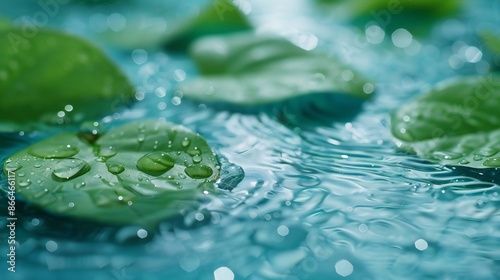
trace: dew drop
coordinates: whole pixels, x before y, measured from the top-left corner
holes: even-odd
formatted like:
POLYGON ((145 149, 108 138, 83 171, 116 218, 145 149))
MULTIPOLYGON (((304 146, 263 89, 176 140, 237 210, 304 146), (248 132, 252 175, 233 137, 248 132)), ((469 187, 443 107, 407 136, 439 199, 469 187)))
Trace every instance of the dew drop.
POLYGON ((473 160, 476 161, 481 161, 483 158, 482 157, 478 155, 474 155, 473 160))
POLYGON ((188 154, 192 156, 200 155, 201 153, 201 151, 196 147, 194 147, 194 148, 187 151, 188 154))
POLYGON ((67 158, 72 156, 78 153, 79 149, 78 148, 71 145, 37 145, 28 151, 31 155, 43 158, 67 158))
POLYGON ((198 155, 196 155, 192 158, 194 163, 198 163, 201 162, 202 158, 198 155))
POLYGON ((34 166, 35 168, 39 168, 43 165, 40 163, 35 163, 34 166))
POLYGON ((10 161, 5 164, 5 170, 8 171, 14 172, 18 170, 23 166, 17 162, 14 162, 10 161))
POLYGON ((137 140, 139 143, 140 143, 144 142, 145 138, 145 135, 143 134, 139 134, 137 140))
POLYGON ((210 177, 213 173, 213 170, 209 167, 204 165, 198 164, 194 164, 185 168, 185 173, 190 177, 194 179, 202 179, 210 177))
POLYGON ((144 156, 139 159, 136 165, 139 170, 149 175, 158 176, 166 172, 174 167, 175 162, 173 158, 164 152, 153 152, 144 156))
POLYGON ((84 185, 85 187, 85 182, 79 182, 81 183, 76 183, 74 186, 75 189, 79 189, 83 187, 84 185))
POLYGON ((500 167, 500 158, 491 158, 484 161, 483 165, 489 167, 500 167))
POLYGON ((60 179, 65 180, 73 179, 86 173, 91 169, 90 165, 85 161, 78 159, 73 158, 69 159, 65 159, 61 160, 55 165, 53 173, 54 176, 60 179))
POLYGON ((463 155, 457 153, 447 152, 446 152, 437 151, 433 153, 433 158, 439 160, 450 160, 459 158, 463 155))
POLYGON ((490 157, 498 153, 498 150, 494 148, 484 148, 480 150, 477 153, 478 156, 489 157, 490 157))
POLYGON ((109 172, 115 175, 117 175, 121 173, 125 170, 124 166, 118 163, 106 163, 107 168, 109 172))
POLYGON ((189 146, 191 141, 187 137, 183 139, 181 143, 182 146, 185 147, 189 146))
POLYGON ((26 180, 21 181, 17 184, 21 187, 26 187, 30 185, 31 183, 32 182, 28 179, 26 180))
POLYGON ((117 154, 116 150, 114 150, 112 146, 108 146, 110 147, 105 147, 100 149, 98 154, 100 157, 104 157, 108 158, 113 156, 117 154))

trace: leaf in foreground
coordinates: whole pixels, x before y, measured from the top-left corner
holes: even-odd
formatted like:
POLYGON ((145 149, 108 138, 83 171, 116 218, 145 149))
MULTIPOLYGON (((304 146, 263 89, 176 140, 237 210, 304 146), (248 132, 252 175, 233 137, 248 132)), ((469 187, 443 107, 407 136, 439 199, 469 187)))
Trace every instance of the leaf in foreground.
POLYGON ((16 173, 17 193, 27 201, 53 214, 111 224, 136 224, 146 226, 153 226, 165 218, 178 215, 181 210, 193 206, 197 197, 202 195, 203 190, 210 190, 219 176, 219 162, 205 140, 184 127, 165 122, 153 121, 128 123, 103 135, 92 144, 76 133, 62 133, 46 139, 10 157, 4 165, 5 174, 11 171, 16 173))
POLYGON ((405 149, 415 152, 420 157, 446 165, 457 165, 476 168, 489 168, 500 167, 500 115, 498 111, 500 107, 500 76, 495 75, 479 76, 462 77, 444 82, 428 92, 403 106, 392 117, 392 133, 399 141, 398 145, 405 149))
POLYGON ((119 105, 130 101, 133 97, 133 87, 119 68, 96 47, 81 39, 61 32, 39 29, 33 38, 26 38, 22 28, 12 27, 0 28, 0 37, 5 39, 0 40, 0 93, 2 97, 0 104, 0 130, 13 131, 20 129, 29 129, 31 124, 40 120, 59 123, 63 121, 79 122, 94 119, 110 113, 119 105))
POLYGON ((352 68, 335 58, 302 49, 283 38, 272 36, 261 36, 250 33, 241 33, 223 36, 214 36, 202 38, 194 43, 191 50, 191 55, 195 61, 202 76, 183 82, 179 86, 185 97, 204 102, 221 102, 246 106, 258 105, 274 103, 312 94, 344 94, 360 99, 365 99, 370 97, 373 90, 373 84, 352 68))

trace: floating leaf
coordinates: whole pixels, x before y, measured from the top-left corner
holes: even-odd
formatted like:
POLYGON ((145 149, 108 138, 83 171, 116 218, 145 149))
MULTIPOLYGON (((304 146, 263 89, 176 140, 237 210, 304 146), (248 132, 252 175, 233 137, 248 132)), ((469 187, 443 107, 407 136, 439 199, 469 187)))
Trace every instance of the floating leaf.
MULTIPOLYGON (((104 41, 119 47, 131 49, 141 48, 150 49, 158 48, 162 46, 171 51, 184 52, 193 41, 202 36, 228 33, 253 29, 246 17, 237 6, 230 0, 214 0, 197 14, 191 18, 175 20, 176 15, 159 15, 157 11, 146 14, 131 13, 126 15, 127 23, 125 27, 121 30, 108 30, 102 33, 100 37, 104 41)), ((173 7, 169 7, 168 10, 177 10, 173 7)))
MULTIPOLYGON (((330 0, 317 0, 322 4, 327 4, 326 9, 330 11, 337 18, 349 20, 358 25, 364 29, 368 22, 375 23, 387 31, 391 32, 399 28, 405 28, 415 35, 421 35, 425 34, 431 29, 432 25, 442 18, 458 11, 461 5, 462 0, 448 0, 440 1, 438 6, 433 0, 330 0), (329 5, 333 9, 328 9, 329 5)), ((325 9, 325 5, 320 8, 325 9)))
POLYGON ((481 37, 483 41, 486 45, 489 50, 495 55, 500 55, 500 36, 491 32, 483 32, 481 35, 481 37))
POLYGON ((476 168, 500 167, 500 115, 498 111, 500 107, 500 76, 496 75, 463 77, 447 81, 443 83, 399 109, 392 117, 392 133, 400 141, 403 148, 414 152, 421 157, 447 165, 458 165, 476 168))
POLYGON ((216 0, 211 2, 209 6, 202 10, 198 16, 181 24, 175 29, 167 34, 164 40, 166 48, 170 50, 186 50, 193 41, 203 36, 227 33, 253 29, 251 25, 244 14, 240 10, 231 0, 216 0))
POLYGON ((492 57, 492 62, 491 60, 492 67, 492 71, 496 71, 500 70, 500 35, 492 32, 490 31, 485 31, 480 34, 480 36, 485 45, 487 50, 491 53, 492 57))
POLYGON ((153 226, 163 219, 179 214, 179 211, 193 204, 195 199, 204 190, 209 190, 219 177, 219 161, 203 138, 181 126, 177 126, 166 122, 147 121, 130 123, 117 128, 99 137, 95 142, 91 143, 76 133, 65 133, 56 135, 41 141, 10 157, 4 165, 5 173, 9 170, 16 173, 17 191, 22 198, 53 214, 112 224, 136 224, 146 226, 153 226))
MULTIPOLYGON (((258 36, 251 33, 242 33, 223 36, 215 36, 203 38, 194 43, 191 50, 191 54, 203 76, 181 83, 179 87, 185 97, 205 102, 222 102, 245 106, 268 104, 317 93, 322 94, 342 93, 360 99, 367 99, 373 91, 373 85, 355 70, 336 59, 319 53, 307 51, 300 48, 283 38, 270 36, 258 36)), ((335 105, 328 104, 330 108, 335 105)))
POLYGON ((59 32, 39 29, 34 36, 27 37, 23 29, 15 27, 0 28, 0 37, 4 38, 0 43, 0 91, 2 98, 0 105, 0 128, 12 131, 18 129, 30 129, 30 123, 36 120, 45 120, 59 123, 65 121, 79 122, 84 120, 98 118, 122 103, 130 101, 133 96, 133 88, 119 68, 102 53, 99 49, 79 38, 59 32))

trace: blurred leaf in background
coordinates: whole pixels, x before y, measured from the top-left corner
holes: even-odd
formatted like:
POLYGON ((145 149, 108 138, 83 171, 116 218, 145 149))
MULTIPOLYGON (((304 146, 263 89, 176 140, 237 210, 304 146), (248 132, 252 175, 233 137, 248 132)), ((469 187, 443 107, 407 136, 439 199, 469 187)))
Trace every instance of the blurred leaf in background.
POLYGON ((445 0, 437 2, 432 0, 318 0, 321 6, 331 6, 336 16, 352 22, 357 25, 363 26, 367 23, 374 22, 388 32, 391 32, 399 28, 405 28, 419 37, 427 33, 435 22, 441 19, 454 14, 460 10, 462 0, 445 0))
POLYGON ((495 70, 500 70, 500 34, 492 32, 493 31, 487 31, 480 33, 480 36, 487 49, 491 54, 493 58, 494 71, 495 70))
POLYGON ((135 13, 127 15, 127 25, 122 31, 114 31, 110 30, 102 34, 103 40, 118 46, 131 49, 138 48, 153 48, 164 47, 168 50, 182 52, 186 51, 193 40, 206 35, 222 34, 252 29, 252 25, 248 20, 239 7, 229 0, 216 0, 210 2, 207 6, 202 8, 198 15, 177 20, 166 15, 162 16, 153 16, 143 13, 135 13))
POLYGON ((77 123, 87 120, 91 120, 113 112, 120 106, 131 101, 134 95, 133 87, 122 72, 101 50, 82 39, 65 33, 38 28, 35 33, 26 34, 26 30, 16 27, 5 27, 0 29, 0 37, 6 39, 0 41, 0 91, 3 99, 0 105, 0 131, 32 130, 37 122, 42 121, 56 124, 72 122, 77 123))
MULTIPOLYGON (((303 96, 315 94, 329 94, 340 93, 360 99, 368 99, 374 90, 373 84, 354 69, 335 58, 316 52, 304 50, 283 38, 274 36, 256 35, 250 32, 220 36, 214 36, 201 38, 192 45, 191 54, 202 76, 192 79, 180 84, 179 88, 183 93, 185 97, 204 102, 222 102, 235 105, 248 106, 259 105, 280 102, 303 96)), ((330 110, 335 110, 335 104, 323 104, 330 110)))

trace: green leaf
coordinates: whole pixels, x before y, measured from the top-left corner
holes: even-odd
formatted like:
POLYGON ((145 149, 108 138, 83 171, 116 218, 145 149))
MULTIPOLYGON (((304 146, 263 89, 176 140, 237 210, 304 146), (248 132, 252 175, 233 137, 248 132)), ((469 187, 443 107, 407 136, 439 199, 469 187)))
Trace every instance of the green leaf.
POLYGON ((192 79, 180 84, 179 88, 183 93, 185 97, 205 102, 222 102, 247 106, 268 104, 317 93, 324 94, 342 93, 356 98, 365 99, 371 96, 362 89, 367 86, 374 87, 368 80, 349 66, 342 63, 337 59, 319 53, 307 51, 300 48, 283 38, 270 36, 258 36, 251 33, 243 33, 223 36, 216 36, 203 38, 194 43, 191 50, 191 54, 203 76, 192 79))
POLYGON ((75 122, 97 118, 107 113, 112 113, 112 109, 123 103, 129 102, 133 97, 133 88, 126 77, 114 63, 103 54, 98 48, 79 38, 55 31, 37 29, 36 33, 27 35, 21 28, 13 27, 0 28, 0 37, 5 39, 0 41, 0 93, 2 97, 0 104, 0 126, 9 130, 30 128, 30 122, 37 120, 69 120, 75 122), (57 112, 65 112, 64 117, 58 119, 57 112), (66 105, 72 105, 65 110, 66 105))
POLYGON ((335 18, 347 20, 363 29, 364 29, 367 23, 374 23, 383 28, 386 32, 391 33, 399 28, 404 28, 408 30, 415 36, 423 36, 427 35, 434 25, 445 17, 455 13, 460 10, 462 0, 446 0, 440 1, 438 6, 434 0, 316 0, 320 3, 319 8, 327 11, 332 14, 335 18))
POLYGON ((201 197, 204 190, 210 191, 219 176, 219 161, 203 138, 183 127, 166 122, 152 121, 130 123, 115 129, 101 136, 94 142, 89 142, 85 135, 73 133, 62 133, 43 140, 11 156, 4 165, 4 173, 15 172, 16 191, 21 197, 48 212, 58 215, 110 224, 134 224, 150 227, 167 218, 178 214, 181 210, 195 206, 195 199, 201 197))
POLYGON ((398 145, 407 150, 414 152, 420 157, 446 165, 457 165, 476 168, 483 168, 500 167, 500 115, 498 111, 500 107, 500 75, 490 75, 488 76, 478 76, 462 77, 444 82, 423 95, 401 107, 392 117, 392 133, 400 141, 398 145))
POLYGON ((244 14, 240 10, 231 0, 216 0, 211 2, 209 6, 202 10, 198 16, 185 22, 180 24, 177 28, 167 34, 164 39, 165 47, 170 50, 184 51, 195 40, 203 36, 218 34, 230 33, 240 31, 249 30, 253 29, 251 25, 244 14))
POLYGON ((500 55, 500 36, 492 32, 484 32, 480 34, 480 36, 490 52, 494 55, 500 55))

